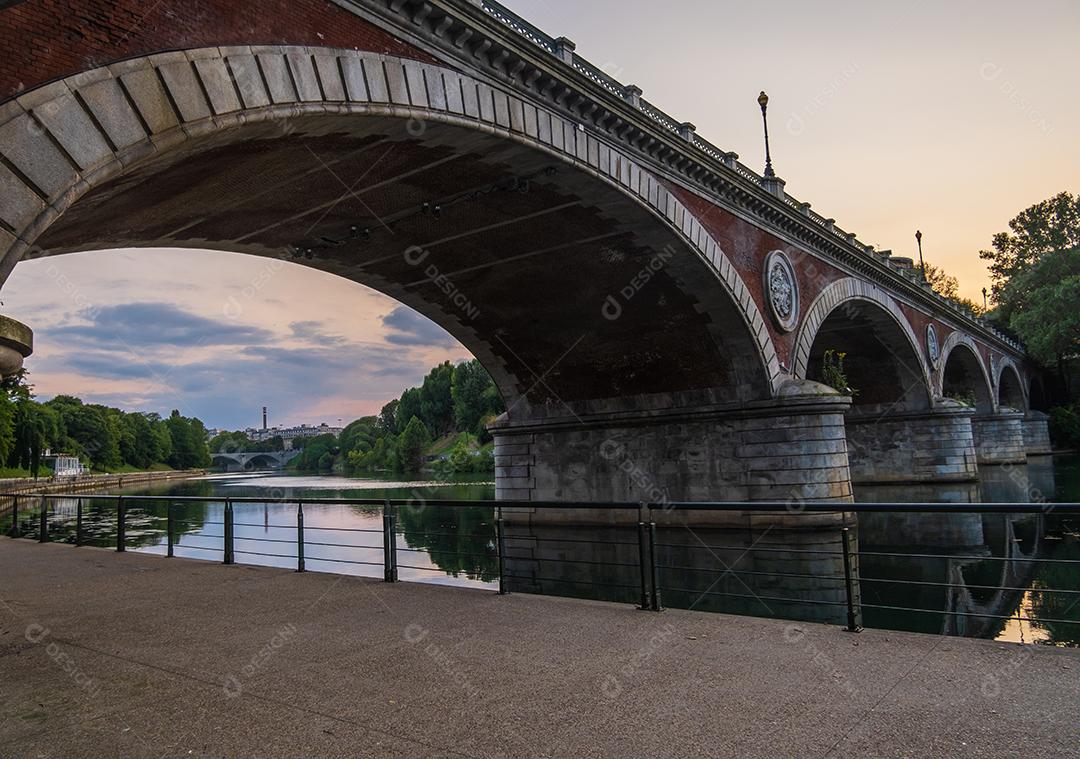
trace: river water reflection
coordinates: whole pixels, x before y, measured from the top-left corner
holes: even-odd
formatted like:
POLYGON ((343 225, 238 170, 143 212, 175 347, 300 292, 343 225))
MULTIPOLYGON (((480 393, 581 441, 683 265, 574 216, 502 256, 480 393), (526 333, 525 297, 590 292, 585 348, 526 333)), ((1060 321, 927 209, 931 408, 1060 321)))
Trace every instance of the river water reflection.
MULTIPOLYGON (((660 522, 655 539, 659 579, 664 606, 844 624, 846 610, 840 527, 847 525, 857 540, 859 588, 865 626, 1065 645, 1080 645, 1080 518, 1049 513, 1043 515, 977 515, 864 514, 846 521, 840 516, 732 518, 720 527, 660 522)), ((266 496, 265 502, 234 506, 236 562, 291 568, 296 566, 296 500, 307 498, 410 498, 413 505, 398 511, 397 547, 400 579, 496 589, 499 573, 493 510, 426 506, 427 499, 484 500, 494 498, 493 484, 481 481, 401 481, 320 476, 303 477, 268 475, 220 475, 141 488, 130 495, 189 495, 213 498, 266 496)), ((505 574, 510 590, 635 603, 640 599, 639 545, 636 525, 595 524, 590 526, 516 523, 507 524, 505 574)), ((981 483, 961 486, 858 487, 855 498, 864 502, 1075 502, 1080 500, 1080 465, 1077 460, 1045 458, 1021 466, 984 468, 981 483)), ((306 504, 304 509, 306 569, 381 578, 383 571, 381 508, 306 504)), ((224 503, 187 504, 174 512, 175 556, 222 561, 224 503)), ((132 500, 128 507, 128 550, 165 553, 165 506, 132 500)), ((115 542, 115 507, 102 503, 86 506, 85 533, 99 545, 115 542)), ((59 503, 50 528, 53 539, 73 539, 75 499, 59 503)), ((33 534, 34 526, 28 518, 23 533, 33 534)))

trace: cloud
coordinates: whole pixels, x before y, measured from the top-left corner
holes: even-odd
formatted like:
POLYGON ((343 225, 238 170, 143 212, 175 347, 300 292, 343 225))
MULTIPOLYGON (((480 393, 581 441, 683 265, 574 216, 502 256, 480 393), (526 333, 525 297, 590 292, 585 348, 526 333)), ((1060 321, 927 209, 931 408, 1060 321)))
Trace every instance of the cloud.
POLYGON ((448 332, 423 316, 404 306, 400 306, 380 319, 390 331, 384 339, 391 344, 403 346, 421 346, 447 348, 455 346, 457 342, 448 332))
POLYGON ((345 337, 327 332, 325 328, 325 322, 314 320, 292 322, 289 326, 294 337, 302 340, 321 345, 343 345, 348 342, 345 337))
POLYGON ((273 333, 263 328, 208 318, 194 314, 168 303, 137 302, 80 311, 78 316, 91 323, 62 325, 46 328, 50 336, 102 347, 115 346, 131 349, 166 346, 177 347, 230 346, 267 342, 273 339, 273 333))

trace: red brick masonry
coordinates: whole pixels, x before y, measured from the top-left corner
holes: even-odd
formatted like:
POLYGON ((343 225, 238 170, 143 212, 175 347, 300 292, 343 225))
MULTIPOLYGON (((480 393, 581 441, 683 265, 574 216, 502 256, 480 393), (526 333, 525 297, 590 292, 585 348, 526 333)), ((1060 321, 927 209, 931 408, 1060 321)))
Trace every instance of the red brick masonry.
POLYGON ((152 53, 220 45, 287 44, 336 47, 371 51, 435 63, 432 57, 327 0, 28 0, 0 9, 0 102, 41 84, 124 59, 152 53))

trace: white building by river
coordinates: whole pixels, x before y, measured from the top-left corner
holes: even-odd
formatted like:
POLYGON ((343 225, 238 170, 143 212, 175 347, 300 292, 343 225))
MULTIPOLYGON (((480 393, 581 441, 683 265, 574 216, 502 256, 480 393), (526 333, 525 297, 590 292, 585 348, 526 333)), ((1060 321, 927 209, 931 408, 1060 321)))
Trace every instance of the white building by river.
POLYGON ((41 458, 41 463, 53 470, 53 475, 58 478, 77 477, 83 474, 87 471, 77 456, 60 453, 52 453, 47 450, 41 458))

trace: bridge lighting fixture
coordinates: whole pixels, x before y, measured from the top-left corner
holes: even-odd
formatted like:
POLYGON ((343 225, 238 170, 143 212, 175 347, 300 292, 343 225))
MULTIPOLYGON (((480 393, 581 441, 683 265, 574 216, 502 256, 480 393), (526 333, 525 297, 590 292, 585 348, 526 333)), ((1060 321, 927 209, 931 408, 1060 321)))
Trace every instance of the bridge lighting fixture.
POLYGON ((775 173, 772 166, 769 139, 767 116, 767 108, 769 99, 765 91, 761 91, 758 98, 758 103, 761 109, 763 121, 766 156, 766 164, 764 174, 765 177, 775 177, 775 173))
POLYGON ((915 234, 917 242, 919 254, 920 266, 924 283, 928 280, 926 270, 926 266, 924 261, 921 240, 922 242, 922 233, 918 229, 915 234))
POLYGON ((988 306, 987 299, 988 293, 987 289, 983 286, 982 291, 984 306, 984 312, 988 310, 988 306))

